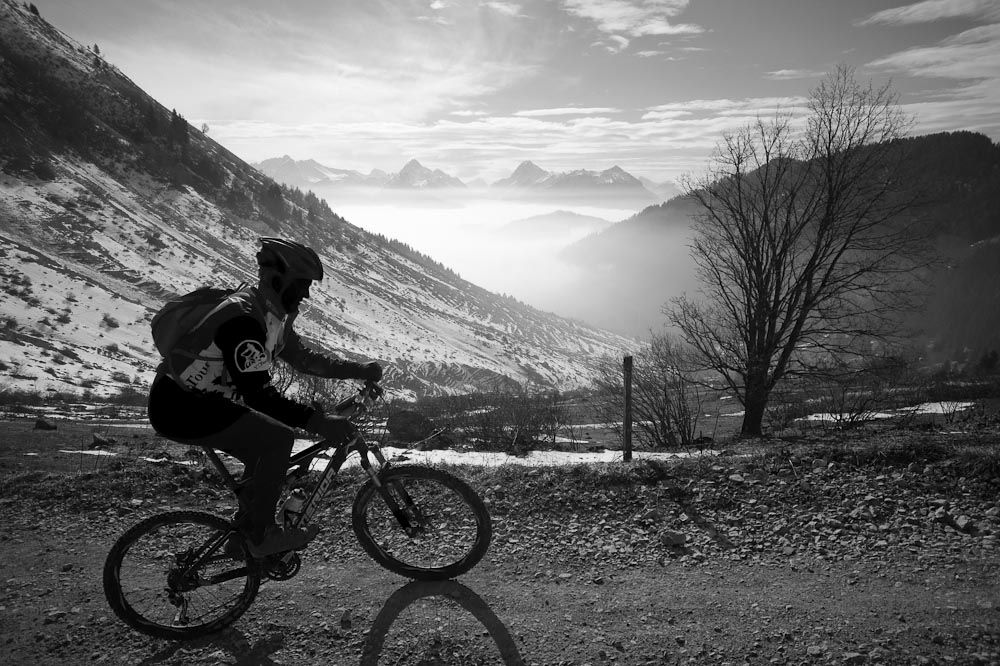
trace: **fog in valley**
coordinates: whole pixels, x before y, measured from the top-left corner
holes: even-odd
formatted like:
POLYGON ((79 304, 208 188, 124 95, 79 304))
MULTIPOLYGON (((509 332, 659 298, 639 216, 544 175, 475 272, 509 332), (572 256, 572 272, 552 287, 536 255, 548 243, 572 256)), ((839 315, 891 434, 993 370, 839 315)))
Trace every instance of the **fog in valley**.
POLYGON ((505 199, 488 192, 438 190, 431 194, 398 193, 386 190, 373 191, 367 195, 317 187, 315 193, 326 200, 333 210, 358 227, 402 242, 448 267, 470 282, 494 292, 509 295, 534 307, 629 335, 641 336, 663 324, 662 303, 692 287, 692 269, 688 257, 686 222, 672 220, 655 206, 638 215, 645 207, 614 201, 587 199, 529 200, 505 199))

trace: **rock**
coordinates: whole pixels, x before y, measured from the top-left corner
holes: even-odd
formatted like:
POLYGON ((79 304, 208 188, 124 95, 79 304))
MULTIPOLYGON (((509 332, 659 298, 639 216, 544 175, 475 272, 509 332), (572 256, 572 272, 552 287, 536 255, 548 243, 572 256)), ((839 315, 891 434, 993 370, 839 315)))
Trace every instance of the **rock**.
POLYGON ((955 527, 963 532, 971 532, 975 530, 975 524, 967 515, 960 515, 955 520, 955 527))
POLYGON ((98 433, 92 433, 93 440, 90 449, 109 447, 113 445, 117 442, 113 438, 102 435, 98 433))
POLYGON ((854 652, 847 652, 843 654, 843 662, 846 664, 863 664, 867 662, 867 657, 865 654, 854 652))
POLYGON ((659 521, 662 517, 662 513, 657 509, 651 509, 638 516, 638 521, 659 521))
POLYGON ((34 429, 39 430, 51 431, 57 429, 56 425, 49 422, 42 418, 38 418, 35 423, 34 429))
POLYGON ((684 545, 687 540, 687 535, 681 532, 671 531, 666 531, 660 534, 660 540, 663 545, 669 547, 679 547, 684 545))
POLYGON ((220 649, 212 652, 200 658, 198 661, 202 663, 219 665, 220 664, 232 664, 236 663, 236 659, 227 654, 224 650, 220 649))
POLYGON ((823 647, 816 645, 812 645, 807 648, 807 654, 812 657, 816 657, 821 656, 824 652, 823 647))

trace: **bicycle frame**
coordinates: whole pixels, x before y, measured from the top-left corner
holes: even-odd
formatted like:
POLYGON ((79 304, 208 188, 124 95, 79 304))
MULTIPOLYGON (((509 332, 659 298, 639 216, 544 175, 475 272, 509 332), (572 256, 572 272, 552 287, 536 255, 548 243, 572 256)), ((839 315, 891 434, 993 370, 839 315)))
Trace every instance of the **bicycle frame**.
MULTIPOLYGON (((307 471, 312 460, 320 453, 334 449, 333 455, 321 474, 317 485, 303 504, 302 511, 293 525, 300 526, 309 523, 319 508, 320 503, 332 487, 337 475, 351 453, 359 453, 360 464, 405 531, 409 532, 412 528, 408 518, 393 495, 387 491, 379 479, 379 473, 389 467, 391 463, 386 459, 377 445, 371 445, 366 441, 362 432, 358 431, 351 440, 335 445, 325 439, 293 455, 289 460, 286 483, 304 475, 307 471)), ((333 411, 349 418, 357 414, 368 412, 384 391, 374 382, 366 382, 365 386, 356 394, 336 405, 333 411)), ((228 471, 218 454, 208 446, 204 448, 229 489, 238 495, 238 491, 250 481, 246 479, 237 482, 228 471)), ((400 497, 407 505, 411 505, 413 500, 400 488, 400 497)))
MULTIPOLYGON (((378 478, 379 473, 390 465, 378 446, 371 446, 365 439, 363 434, 359 429, 352 440, 336 445, 333 455, 321 474, 316 487, 304 503, 301 512, 294 526, 304 525, 310 521, 333 484, 337 475, 351 453, 357 451, 361 466, 386 500, 398 518, 402 515, 393 499, 384 490, 378 478), (373 465, 370 456, 374 457, 376 465, 373 465)), ((346 399, 333 408, 336 413, 349 418, 358 414, 369 412, 376 401, 384 391, 374 382, 367 382, 357 394, 346 399)), ((289 480, 306 473, 312 459, 319 453, 334 448, 330 442, 323 440, 291 457, 289 463, 289 471, 297 467, 299 471, 289 474, 289 480)))
MULTIPOLYGON (((322 472, 316 487, 305 501, 300 515, 295 522, 296 526, 310 522, 320 503, 332 487, 337 475, 351 453, 358 452, 361 466, 377 487, 382 488, 377 474, 390 465, 378 447, 370 446, 361 433, 358 433, 353 440, 337 446, 329 462, 322 472), (373 464, 369 456, 373 456, 377 464, 373 464)), ((331 449, 331 444, 326 441, 321 441, 291 457, 289 468, 306 466, 318 453, 331 449)))

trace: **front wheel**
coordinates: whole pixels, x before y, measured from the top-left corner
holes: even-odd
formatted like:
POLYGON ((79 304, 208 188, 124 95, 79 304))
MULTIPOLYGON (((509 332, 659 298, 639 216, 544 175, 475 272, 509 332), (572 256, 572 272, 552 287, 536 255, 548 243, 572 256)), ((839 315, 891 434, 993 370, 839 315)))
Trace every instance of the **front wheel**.
POLYGON ((217 631, 235 622, 251 605, 259 589, 260 574, 251 561, 245 543, 226 520, 208 513, 193 511, 174 511, 153 516, 133 526, 120 537, 107 556, 103 576, 104 591, 111 608, 128 625, 151 636, 173 639, 193 638, 217 631))
POLYGON ((378 476, 386 497, 370 479, 358 492, 353 505, 352 526, 364 550, 382 566, 395 573, 418 580, 445 580, 466 573, 480 561, 487 551, 492 535, 492 523, 486 506, 474 490, 463 481, 445 471, 422 466, 402 466, 391 468, 378 476))

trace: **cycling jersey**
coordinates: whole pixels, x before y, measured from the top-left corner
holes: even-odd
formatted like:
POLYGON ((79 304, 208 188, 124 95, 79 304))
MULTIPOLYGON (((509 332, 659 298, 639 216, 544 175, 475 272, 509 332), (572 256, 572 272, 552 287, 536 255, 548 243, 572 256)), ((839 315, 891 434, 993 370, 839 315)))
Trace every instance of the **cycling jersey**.
POLYGON ((294 314, 280 318, 262 306, 256 287, 231 296, 227 304, 202 325, 205 334, 198 336, 204 346, 186 368, 178 373, 179 382, 167 375, 162 364, 149 397, 149 416, 154 429, 168 437, 193 438, 210 435, 228 426, 249 408, 267 415, 292 427, 303 427, 314 412, 313 408, 283 397, 271 384, 271 369, 276 358, 280 358, 299 371, 320 377, 345 379, 363 376, 361 364, 329 357, 306 346, 293 328, 294 314))

